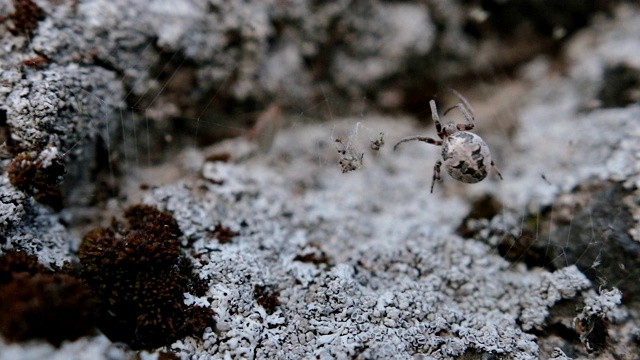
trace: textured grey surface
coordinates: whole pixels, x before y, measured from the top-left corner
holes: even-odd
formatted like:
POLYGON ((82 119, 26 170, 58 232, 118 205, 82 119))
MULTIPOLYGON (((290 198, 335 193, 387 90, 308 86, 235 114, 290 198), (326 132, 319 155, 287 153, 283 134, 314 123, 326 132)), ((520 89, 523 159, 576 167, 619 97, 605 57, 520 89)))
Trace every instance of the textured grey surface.
POLYGON ((0 359, 6 360, 15 359, 45 359, 57 360, 76 359, 87 360, 94 359, 119 360, 130 359, 131 357, 124 349, 120 348, 108 340, 104 335, 91 338, 86 338, 80 339, 74 342, 69 342, 62 344, 60 348, 56 348, 47 343, 34 343, 29 345, 27 352, 24 345, 18 344, 7 344, 0 338, 0 346, 2 350, 0 354, 0 359))
MULTIPOLYGON (((118 148, 112 159, 123 158, 122 196, 105 204, 105 217, 137 199, 170 211, 182 227, 184 248, 211 286, 203 298, 186 294, 184 301, 214 308, 217 327, 206 331, 202 339, 186 338, 169 347, 187 358, 233 357, 258 358, 387 358, 483 356, 487 352, 514 359, 588 356, 584 349, 545 331, 557 303, 598 305, 611 293, 594 294, 589 280, 572 264, 554 272, 507 262, 497 253, 498 231, 521 232, 524 215, 549 205, 576 186, 594 178, 618 182, 630 191, 637 189, 640 176, 639 105, 599 110, 597 98, 606 66, 623 62, 635 67, 640 51, 624 44, 637 44, 637 9, 624 6, 615 20, 602 21, 577 35, 566 47, 567 75, 559 78, 546 58, 537 59, 518 72, 525 84, 523 108, 511 107, 517 122, 511 135, 479 111, 477 129, 489 145, 505 179, 501 182, 492 176, 477 185, 462 184, 443 174, 443 181, 430 196, 431 170, 440 150, 417 142, 392 153, 390 145, 370 152, 368 141, 384 131, 387 145, 412 134, 436 135, 432 127, 418 129, 410 119, 367 115, 310 125, 295 116, 285 115, 293 126, 278 133, 271 151, 246 151, 247 140, 239 139, 203 150, 185 149, 162 166, 147 168, 135 166, 136 147, 118 148), (495 218, 477 221, 477 239, 463 239, 454 233, 471 208, 471 200, 488 192, 503 206, 495 218), (342 175, 333 138, 343 136, 354 150, 364 152, 364 167, 342 175), (254 286, 265 286, 277 292, 281 305, 271 315, 255 301, 254 286), (212 234, 219 223, 239 234, 223 245, 212 234), (231 163, 206 161, 206 156, 232 151, 231 163), (140 180, 152 188, 140 191, 140 180)), ((168 2, 140 3, 92 1, 72 5, 43 5, 50 15, 41 22, 32 42, 0 32, 3 49, 12 50, 2 57, 1 105, 16 141, 29 148, 54 144, 63 154, 78 143, 78 153, 99 136, 113 139, 122 131, 118 124, 144 124, 145 118, 130 109, 145 109, 156 126, 175 114, 193 118, 205 113, 208 99, 235 73, 230 92, 236 98, 282 96, 283 102, 302 103, 318 89, 303 59, 331 56, 330 84, 352 96, 402 70, 404 61, 427 54, 434 45, 432 17, 440 18, 450 4, 431 2, 435 14, 416 4, 380 4, 370 7, 354 1, 323 3, 300 2, 281 9, 277 2, 193 1, 170 7, 168 2), (181 90, 164 89, 166 79, 155 78, 164 64, 174 67, 168 73, 179 78, 188 67, 198 84, 191 95, 205 101, 191 113, 172 103, 181 90), (42 71, 19 66, 31 49, 50 57, 52 63, 42 71), (330 23, 348 27, 351 42, 332 44, 331 54, 319 54, 332 39, 330 23), (272 43, 274 18, 285 24, 272 43), (128 91, 141 102, 122 104, 128 91)), ((56 214, 13 189, 4 171, 0 178, 3 249, 19 246, 37 254, 44 263, 73 259, 78 236, 64 225, 75 209, 56 214)), ((130 356, 100 336, 53 348, 45 344, 0 345, 0 359, 40 357, 114 359, 130 356)), ((613 355, 631 360, 636 350, 628 335, 637 332, 638 310, 608 301, 613 355)), ((440 40, 464 54, 473 46, 458 38, 463 15, 452 12, 440 40)), ((634 193, 628 202, 636 223, 622 230, 637 241, 639 206, 634 193)), ((461 66, 456 62, 438 69, 444 74, 461 66)), ((74 178, 88 182, 85 174, 74 178)), ((596 237, 597 247, 606 244, 596 237)))

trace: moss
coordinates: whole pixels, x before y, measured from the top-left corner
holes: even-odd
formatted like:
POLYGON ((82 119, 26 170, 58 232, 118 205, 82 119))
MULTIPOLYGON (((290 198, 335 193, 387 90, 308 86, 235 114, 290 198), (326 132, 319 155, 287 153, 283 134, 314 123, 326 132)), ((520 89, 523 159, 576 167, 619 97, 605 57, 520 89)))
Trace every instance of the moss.
POLYGON ((206 308, 198 306, 193 306, 187 309, 187 320, 185 324, 185 333, 186 333, 198 336, 203 336, 204 330, 208 327, 213 327, 212 319, 215 312, 210 308, 206 308))
POLYGON ((183 294, 192 291, 192 287, 197 281, 190 262, 182 256, 179 239, 181 232, 176 222, 170 214, 145 205, 129 207, 125 212, 126 223, 114 220, 109 228, 97 228, 85 236, 80 248, 80 275, 90 287, 99 307, 98 326, 111 340, 128 343, 134 348, 155 348, 169 344, 180 338, 200 331, 203 326, 194 326, 194 321, 213 327, 213 311, 202 311, 190 309, 184 305, 183 294))
POLYGON ((13 27, 9 29, 12 34, 17 35, 22 34, 30 37, 33 35, 33 31, 37 28, 38 22, 42 20, 46 17, 46 13, 35 3, 31 0, 13 0, 13 5, 15 10, 14 13, 9 16, 13 23, 13 27))
POLYGON ((47 65, 50 61, 48 58, 42 56, 39 56, 35 57, 23 60, 20 62, 24 65, 32 68, 36 70, 40 70, 47 65))
POLYGON ((209 232, 210 237, 212 238, 216 238, 220 244, 225 244, 232 240, 232 239, 238 234, 229 228, 222 225, 218 223, 215 227, 214 230, 209 232))
POLYGON ((310 243, 305 251, 295 256, 293 260, 298 261, 305 263, 312 263, 318 266, 322 266, 331 267, 332 265, 331 259, 329 257, 322 249, 318 244, 314 243, 310 243))
POLYGON ((51 206, 56 211, 61 210, 63 206, 61 193, 58 186, 66 172, 63 161, 59 158, 55 158, 46 164, 38 158, 34 152, 22 152, 15 156, 9 165, 7 170, 10 183, 15 187, 26 194, 34 197, 35 200, 43 204, 51 206))
POLYGON ((280 292, 270 287, 262 285, 255 285, 253 290, 254 296, 258 304, 264 308, 268 314, 273 314, 276 310, 281 304, 278 298, 280 292))
POLYGON ((31 255, 23 251, 9 250, 0 256, 0 285, 6 284, 12 281, 13 275, 16 273, 26 273, 32 275, 39 273, 45 274, 49 272, 44 265, 40 264, 37 257, 35 255, 31 255))
POLYGON ((32 276, 27 273, 19 273, 14 275, 12 281, 0 287, 0 331, 8 341, 23 341, 40 338, 45 339, 58 347, 64 340, 74 340, 82 336, 92 334, 94 330, 94 309, 88 289, 78 280, 68 275, 52 274, 37 274, 32 276))
POLYGON ((19 342, 34 339, 44 339, 57 346, 65 340, 74 340, 82 336, 93 334, 95 329, 95 308, 88 289, 83 283, 71 276, 60 274, 53 274, 37 261, 37 257, 18 251, 9 251, 0 257, 0 332, 7 340, 19 342))
POLYGON ((172 352, 159 352, 158 355, 157 360, 180 360, 180 357, 174 353, 172 352))

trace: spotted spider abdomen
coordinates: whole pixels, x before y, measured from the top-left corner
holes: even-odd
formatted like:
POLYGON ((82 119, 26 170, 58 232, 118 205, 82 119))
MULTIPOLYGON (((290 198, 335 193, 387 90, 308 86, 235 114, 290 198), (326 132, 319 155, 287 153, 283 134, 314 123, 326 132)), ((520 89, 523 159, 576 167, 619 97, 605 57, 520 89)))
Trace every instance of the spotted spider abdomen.
POLYGON ((465 131, 458 131, 446 137, 443 142, 441 155, 444 161, 443 163, 447 171, 451 177, 459 181, 467 183, 476 183, 484 179, 488 173, 488 169, 491 165, 491 154, 488 146, 481 137, 473 133, 465 131))

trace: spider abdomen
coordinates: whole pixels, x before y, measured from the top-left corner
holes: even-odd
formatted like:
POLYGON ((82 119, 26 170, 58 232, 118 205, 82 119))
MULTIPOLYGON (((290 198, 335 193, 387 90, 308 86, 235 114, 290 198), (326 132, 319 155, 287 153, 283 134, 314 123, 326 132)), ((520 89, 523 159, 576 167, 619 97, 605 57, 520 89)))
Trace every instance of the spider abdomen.
POLYGON ((465 131, 458 131, 444 138, 441 154, 444 166, 451 177, 459 181, 467 183, 476 183, 482 180, 487 176, 489 167, 492 163, 489 147, 481 137, 473 133, 465 131))

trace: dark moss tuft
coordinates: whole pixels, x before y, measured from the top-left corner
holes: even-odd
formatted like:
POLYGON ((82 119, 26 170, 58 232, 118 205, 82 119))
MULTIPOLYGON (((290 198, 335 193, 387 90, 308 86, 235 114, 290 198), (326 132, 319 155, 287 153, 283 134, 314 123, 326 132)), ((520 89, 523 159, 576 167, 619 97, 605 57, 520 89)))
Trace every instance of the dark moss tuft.
POLYGON ((184 325, 186 333, 195 335, 202 336, 206 327, 215 328, 215 321, 213 317, 215 313, 211 308, 206 308, 198 306, 191 306, 187 311, 188 314, 186 323, 184 325))
POLYGON ((190 260, 184 257, 182 257, 178 265, 179 270, 181 275, 182 276, 188 279, 188 284, 187 286, 191 294, 199 297, 204 296, 209 288, 209 279, 205 278, 201 279, 200 277, 193 274, 193 266, 190 260))
POLYGON ((26 194, 32 196, 40 203, 51 206, 56 211, 62 209, 62 195, 58 186, 66 172, 64 164, 62 160, 57 158, 47 162, 46 165, 32 152, 22 152, 15 156, 9 165, 7 170, 10 183, 15 187, 26 194))
POLYGON ((157 360, 180 360, 181 358, 176 354, 172 352, 166 352, 162 351, 158 353, 158 355, 157 360))
POLYGON ((302 262, 307 263, 312 263, 318 266, 323 266, 323 265, 328 267, 332 266, 331 260, 318 244, 314 243, 310 243, 305 251, 295 256, 293 260, 302 262))
POLYGON ((183 293, 192 291, 191 286, 196 281, 190 261, 182 256, 178 237, 181 233, 178 224, 169 213, 160 211, 150 206, 140 205, 128 208, 125 212, 126 224, 114 220, 110 227, 95 229, 85 236, 80 248, 80 275, 91 288, 99 307, 98 326, 111 340, 128 343, 134 348, 155 348, 169 344, 181 337, 191 334, 197 329, 191 323, 191 315, 201 317, 201 313, 188 308, 184 305, 183 293))
POLYGON ((182 233, 177 223, 170 213, 166 212, 162 212, 151 206, 145 205, 138 205, 127 208, 124 214, 131 230, 143 230, 148 234, 158 237, 172 238, 177 239, 182 233))
POLYGON ((278 298, 279 292, 271 287, 262 285, 255 285, 253 290, 254 296, 258 304, 264 308, 268 314, 273 314, 276 310, 281 304, 278 298))
POLYGON ((65 340, 74 340, 82 336, 93 334, 95 327, 95 308, 88 289, 84 284, 71 276, 59 274, 53 274, 41 264, 37 260, 35 256, 16 251, 9 251, 0 257, 0 332, 8 341, 25 341, 33 339, 44 339, 57 346, 65 340))
POLYGON ((33 180, 35 177, 37 169, 34 163, 32 154, 24 152, 15 156, 9 165, 7 169, 9 180, 12 185, 18 189, 26 193, 31 193, 33 190, 33 180))
POLYGON ((31 0, 13 0, 13 4, 15 12, 8 17, 13 21, 13 27, 9 29, 12 34, 16 35, 20 34, 24 35, 31 36, 38 25, 38 22, 45 18, 46 14, 38 5, 31 0))
POLYGON ((44 274, 49 273, 45 266, 38 262, 37 256, 29 254, 23 251, 8 250, 0 258, 0 285, 9 283, 15 273, 26 273, 33 275, 40 273, 44 274))
POLYGON ((220 244, 225 244, 227 243, 235 237, 238 234, 229 228, 221 225, 222 224, 217 224, 214 229, 214 230, 209 232, 209 234, 212 238, 216 238, 220 244))

